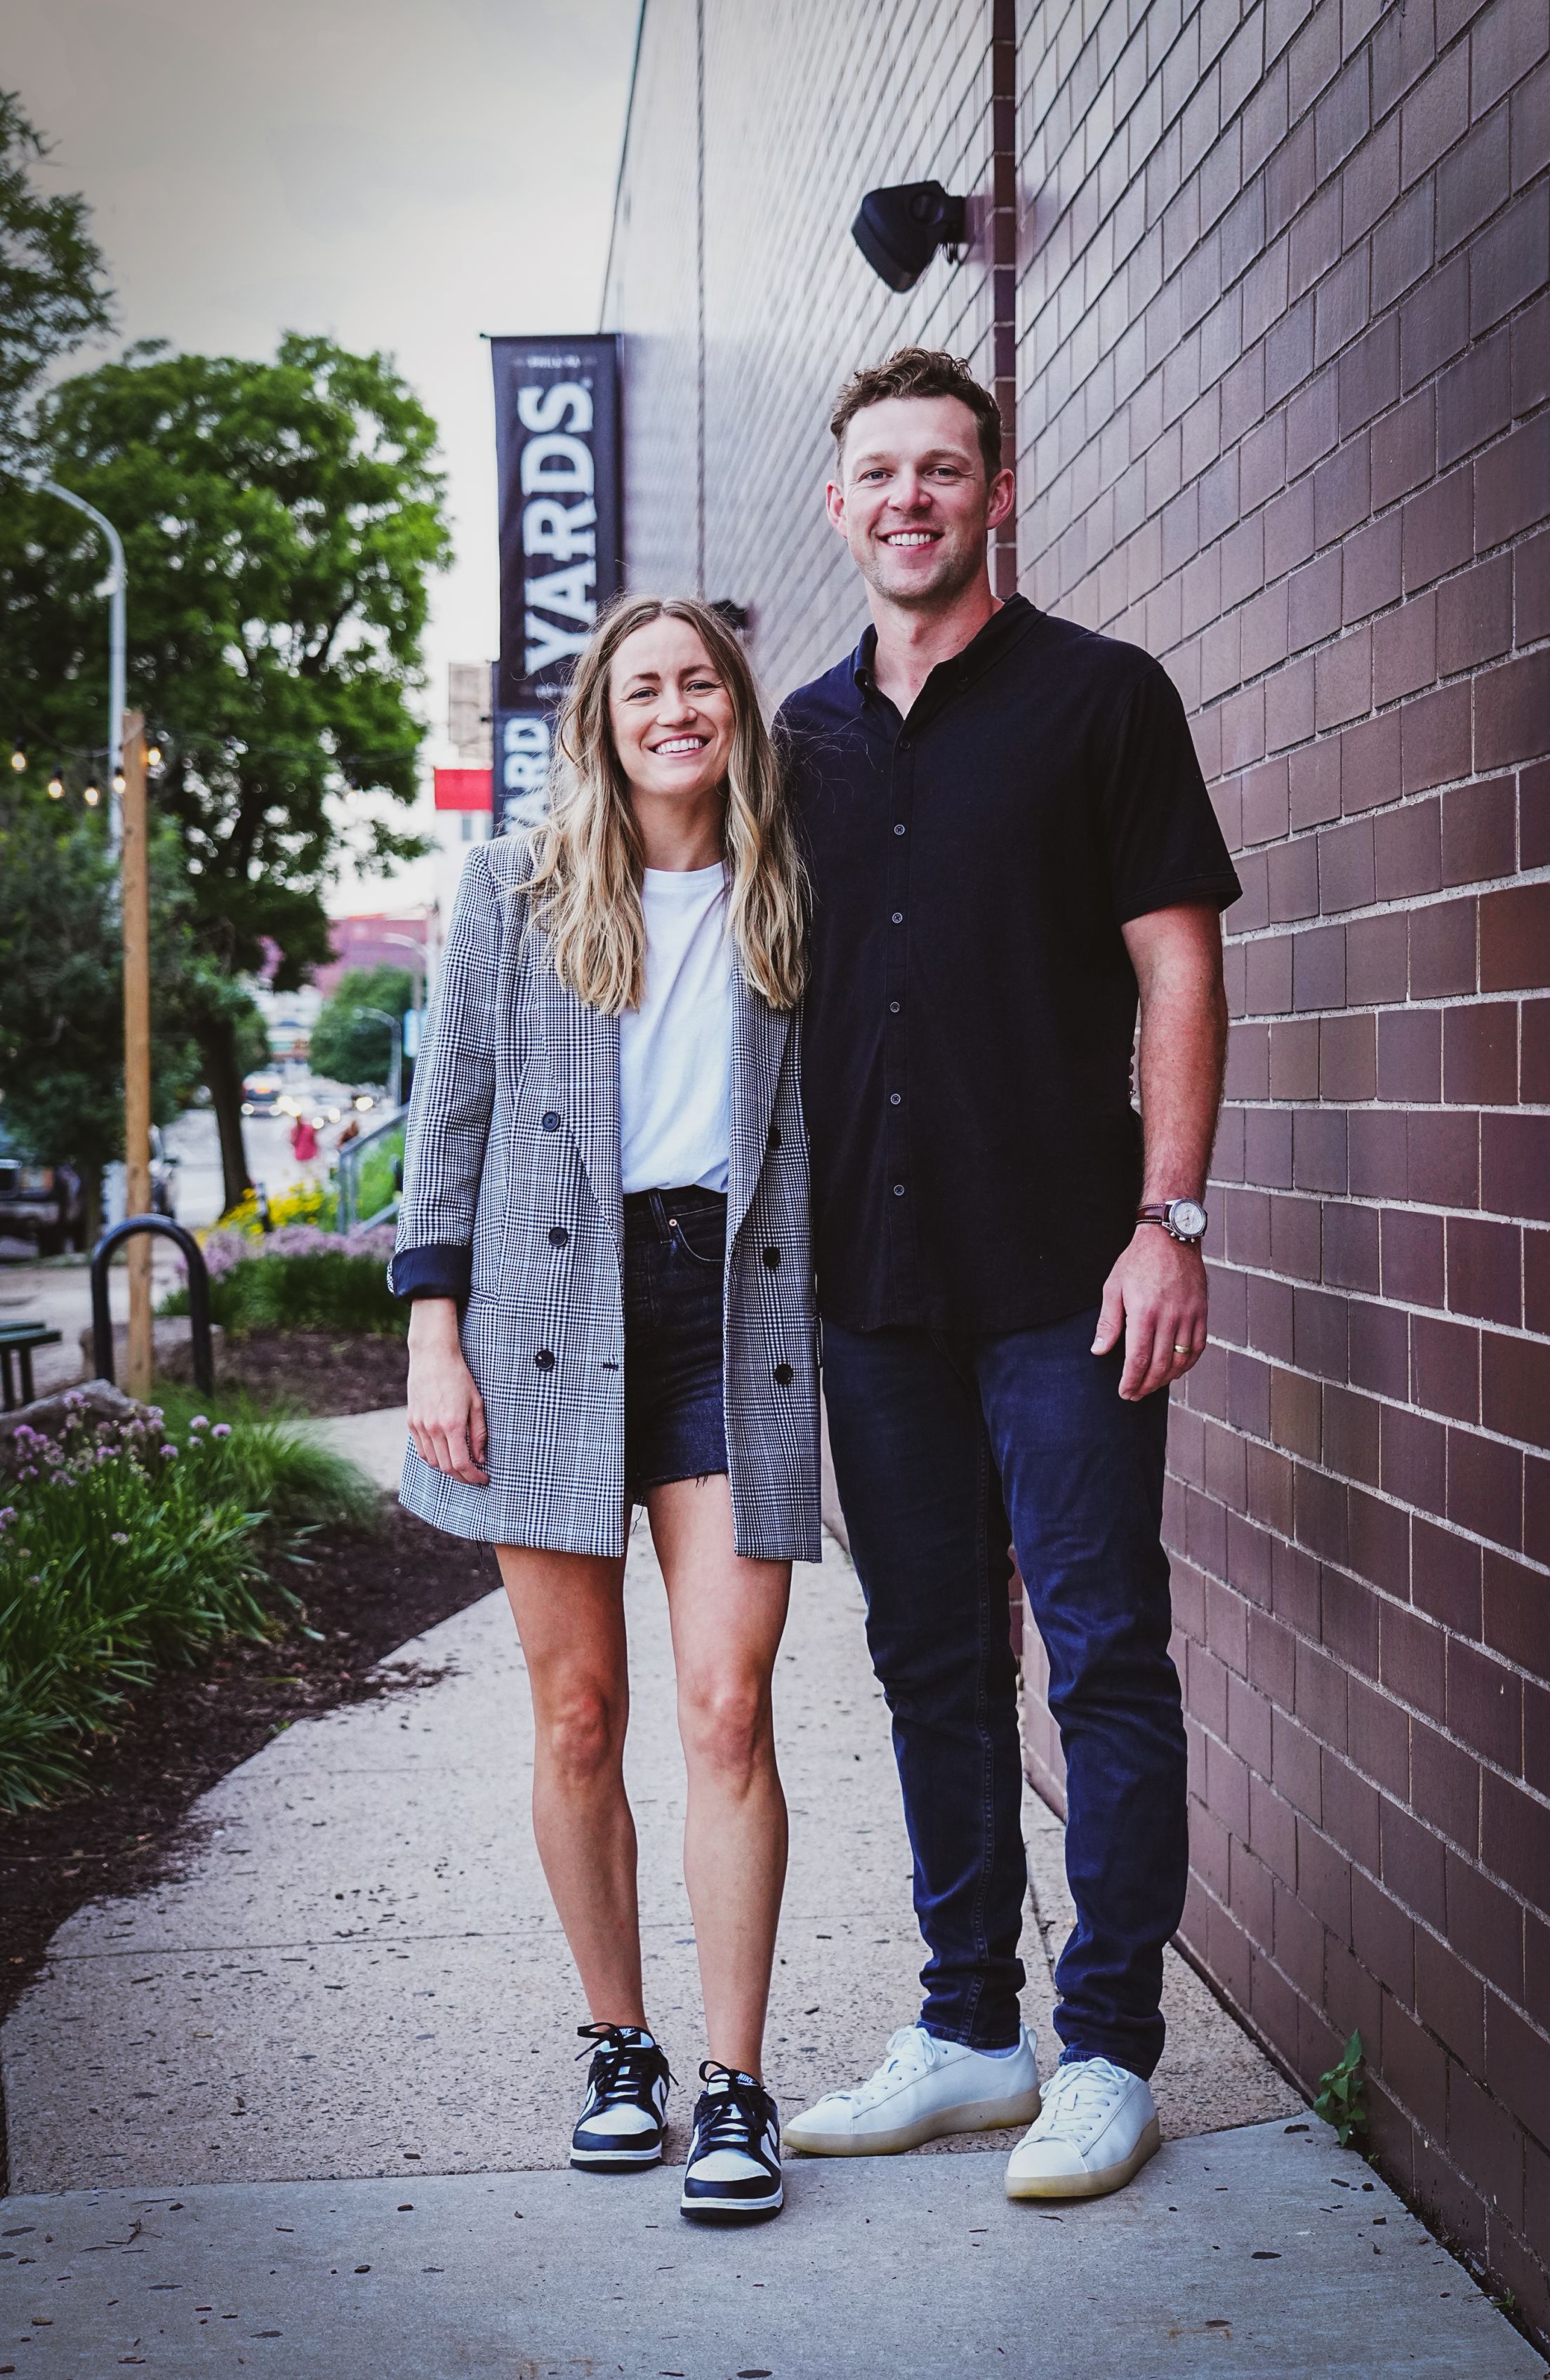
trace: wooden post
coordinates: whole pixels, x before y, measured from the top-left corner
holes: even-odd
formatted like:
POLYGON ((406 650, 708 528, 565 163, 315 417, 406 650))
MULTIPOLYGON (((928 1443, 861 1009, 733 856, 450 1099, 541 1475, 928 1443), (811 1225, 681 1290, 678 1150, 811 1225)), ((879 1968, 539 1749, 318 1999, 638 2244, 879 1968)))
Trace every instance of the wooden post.
MULTIPOLYGON (((126 1214, 141 1215, 151 1211, 151 1085, 149 870, 145 736, 143 716, 138 712, 124 713, 121 875, 124 970, 126 1214)), ((152 1301, 153 1240, 142 1232, 127 1243, 129 1300, 126 1387, 132 1397, 145 1402, 151 1395, 153 1364, 152 1301)))

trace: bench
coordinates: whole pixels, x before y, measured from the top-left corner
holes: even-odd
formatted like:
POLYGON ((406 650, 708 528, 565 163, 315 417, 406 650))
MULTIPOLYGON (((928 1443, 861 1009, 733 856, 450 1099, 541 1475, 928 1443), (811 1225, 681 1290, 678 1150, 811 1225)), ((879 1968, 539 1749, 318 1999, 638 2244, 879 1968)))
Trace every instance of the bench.
POLYGON ((0 1390, 3 1394, 3 1411, 9 1412, 34 1402, 32 1352, 35 1347, 60 1343, 62 1332, 38 1321, 0 1325, 0 1390), (13 1356, 19 1375, 20 1397, 17 1393, 17 1380, 13 1371, 13 1356))

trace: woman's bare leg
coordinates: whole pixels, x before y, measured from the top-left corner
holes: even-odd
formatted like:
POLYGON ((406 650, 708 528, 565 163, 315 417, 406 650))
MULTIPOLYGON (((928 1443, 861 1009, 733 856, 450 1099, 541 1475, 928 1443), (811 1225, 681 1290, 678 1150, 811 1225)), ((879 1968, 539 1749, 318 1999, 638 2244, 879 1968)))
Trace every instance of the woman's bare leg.
POLYGON ((636 1871, 636 1834, 623 1782, 622 1759, 629 1702, 621 1561, 502 1546, 496 1553, 526 1659, 535 1714, 535 1751, 532 1815, 540 1858, 595 2022, 644 2027, 636 1871))
POLYGON ((790 1564, 745 1560, 734 1549, 729 1482, 723 1475, 672 1483, 650 1491, 647 1500, 653 1538, 666 1582, 677 1670, 678 1718, 689 1772, 684 1876, 694 1917, 710 2056, 761 2079, 763 2028, 787 1857, 787 1811, 776 1764, 771 1700, 771 1675, 787 1613, 790 1564))

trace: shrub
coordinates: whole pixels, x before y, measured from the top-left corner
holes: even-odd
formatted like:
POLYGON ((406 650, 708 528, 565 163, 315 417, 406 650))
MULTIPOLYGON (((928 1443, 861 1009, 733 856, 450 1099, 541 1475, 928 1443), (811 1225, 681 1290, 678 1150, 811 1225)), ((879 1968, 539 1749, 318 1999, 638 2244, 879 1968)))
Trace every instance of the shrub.
MULTIPOLYGON (((299 1224, 279 1229, 253 1243, 239 1231, 219 1230, 209 1234, 204 1251, 211 1280, 211 1318, 235 1332, 260 1328, 327 1328, 401 1336, 407 1330, 407 1307, 388 1290, 384 1269, 394 1238, 390 1226, 340 1234, 299 1224)), ((187 1288, 170 1293, 158 1308, 164 1316, 188 1312, 187 1288)))
POLYGON ((180 1433, 154 1407, 128 1420, 97 1421, 79 1408, 56 1437, 18 1430, 11 1451, 18 1468, 0 1510, 0 1810, 54 1798, 79 1781, 83 1743, 111 1727, 128 1694, 165 1664, 190 1658, 198 1648, 230 1633, 259 1638, 275 1632, 278 1612, 297 1599, 266 1577, 266 1563, 300 1527, 374 1513, 376 1495, 362 1474, 277 1424, 211 1427, 200 1415, 180 1433))

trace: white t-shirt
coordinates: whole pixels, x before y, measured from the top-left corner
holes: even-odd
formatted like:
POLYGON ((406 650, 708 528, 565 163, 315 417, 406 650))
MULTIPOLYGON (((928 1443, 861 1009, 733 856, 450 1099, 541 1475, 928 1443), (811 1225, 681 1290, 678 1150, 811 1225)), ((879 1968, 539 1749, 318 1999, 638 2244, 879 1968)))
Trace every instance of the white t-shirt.
POLYGON ((691 871, 643 870, 642 896, 647 939, 644 996, 639 1010, 625 1010, 620 1018, 620 1107, 622 1185, 625 1196, 649 1189, 700 1185, 725 1193, 729 1182, 730 1093, 735 990, 733 946, 726 931, 727 899, 725 869, 720 865, 691 871))

